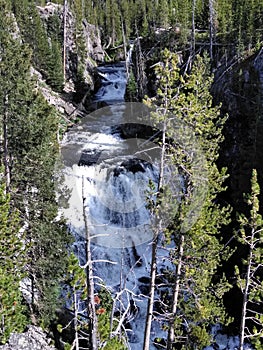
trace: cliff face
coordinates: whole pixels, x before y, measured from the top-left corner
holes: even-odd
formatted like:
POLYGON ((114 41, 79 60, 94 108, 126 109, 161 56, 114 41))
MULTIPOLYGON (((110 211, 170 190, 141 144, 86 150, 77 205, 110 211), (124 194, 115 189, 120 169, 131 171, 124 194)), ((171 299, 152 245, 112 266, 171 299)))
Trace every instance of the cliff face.
POLYGON ((65 45, 66 49, 65 56, 65 85, 62 93, 55 93, 45 82, 41 74, 36 69, 32 68, 32 74, 36 76, 39 88, 49 104, 53 105, 58 111, 67 125, 71 125, 77 115, 81 115, 83 110, 86 112, 84 105, 86 99, 88 101, 94 89, 96 77, 94 71, 98 63, 104 62, 105 53, 102 47, 100 33, 98 28, 84 20, 81 24, 81 28, 79 28, 75 17, 68 7, 66 11, 62 5, 48 2, 45 7, 37 6, 40 17, 47 29, 50 23, 55 17, 59 19, 60 39, 64 37, 64 26, 66 31, 65 40, 65 45), (82 49, 80 50, 78 40, 81 40, 82 49), (82 77, 78 76, 81 68, 82 77))
POLYGON ((227 113, 229 116, 224 129, 225 140, 222 146, 220 161, 220 165, 227 167, 230 175, 228 182, 228 192, 231 203, 240 212, 244 204, 243 193, 250 193, 250 181, 252 169, 256 168, 258 171, 260 185, 263 186, 263 80, 263 48, 261 50, 248 58, 240 62, 236 61, 226 70, 222 70, 217 72, 213 89, 213 93, 217 103, 222 103, 222 109, 223 113, 227 113))
POLYGON ((56 16, 60 19, 61 36, 63 36, 65 27, 65 42, 66 52, 65 56, 66 86, 65 90, 73 90, 79 78, 78 73, 80 62, 84 64, 83 78, 85 83, 90 89, 94 88, 93 70, 96 66, 98 62, 102 62, 104 59, 104 51, 101 44, 100 30, 97 27, 88 23, 84 20, 81 24, 81 28, 77 28, 77 21, 72 12, 67 7, 66 11, 63 6, 50 2, 44 7, 37 6, 37 8, 41 18, 44 22, 46 26, 51 17, 56 16), (77 42, 79 38, 81 34, 81 44, 83 45, 81 52, 77 42))

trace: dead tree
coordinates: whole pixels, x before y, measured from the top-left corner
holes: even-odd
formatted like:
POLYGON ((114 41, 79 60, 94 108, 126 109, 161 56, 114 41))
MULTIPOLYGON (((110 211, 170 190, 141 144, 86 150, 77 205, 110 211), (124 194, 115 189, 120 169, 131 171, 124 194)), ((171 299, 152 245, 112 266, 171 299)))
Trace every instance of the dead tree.
POLYGON ((259 213, 259 201, 258 197, 260 192, 258 183, 257 182, 257 171, 253 169, 251 184, 252 189, 251 194, 248 198, 248 203, 250 206, 250 218, 240 214, 239 220, 241 225, 240 232, 237 237, 238 241, 248 249, 248 253, 246 258, 244 261, 244 274, 240 273, 238 268, 236 266, 237 279, 238 285, 243 295, 242 306, 240 329, 240 343, 239 350, 243 350, 245 341, 253 339, 258 341, 260 344, 263 332, 263 319, 262 304, 263 286, 261 272, 263 265, 262 251, 263 233, 263 222, 262 217, 259 213))
POLYGON ((88 292, 87 290, 88 296, 87 305, 89 320, 90 320, 89 324, 90 342, 90 350, 98 350, 98 322, 96 313, 95 302, 94 282, 93 269, 93 265, 91 251, 91 238, 88 226, 87 215, 86 217, 85 206, 84 183, 84 177, 82 177, 82 189, 83 211, 83 215, 85 227, 86 247, 86 262, 87 260, 86 267, 87 284, 88 292))
MULTIPOLYGON (((156 283, 157 263, 157 247, 159 234, 162 229, 162 222, 160 219, 156 227, 153 227, 152 255, 151 260, 150 284, 150 290, 147 311, 146 322, 144 336, 144 341, 143 350, 150 350, 150 334, 153 316, 154 300, 156 286, 155 281, 156 283)), ((161 153, 160 172, 158 186, 158 194, 159 194, 163 185, 164 169, 165 154, 166 146, 166 125, 164 125, 162 136, 162 148, 161 153)), ((167 109, 164 112, 165 115, 167 113, 167 109)))
POLYGON ((135 71, 138 87, 138 97, 139 99, 143 98, 145 94, 146 84, 146 78, 144 70, 144 57, 142 52, 140 38, 138 32, 137 25, 135 25, 136 27, 136 33, 137 37, 135 41, 135 47, 136 67, 136 73, 135 71))
POLYGON ((215 0, 209 0, 209 39, 210 45, 209 43, 210 52, 210 56, 211 62, 213 59, 213 47, 215 39, 216 34, 215 31, 216 30, 215 21, 216 13, 214 4, 215 0))
POLYGON ((172 350, 173 345, 175 338, 174 326, 174 322, 176 315, 178 306, 179 294, 181 286, 180 284, 181 280, 181 276, 183 263, 184 243, 184 235, 180 236, 179 253, 177 268, 175 281, 173 289, 172 302, 172 307, 169 325, 168 335, 167 346, 167 350, 172 350))
POLYGON ((8 95, 7 93, 4 97, 4 107, 2 125, 3 123, 3 146, 5 175, 6 187, 6 193, 9 193, 10 189, 11 174, 10 169, 10 158, 8 140, 8 127, 7 129, 8 121, 8 95))
POLYGON ((63 17, 63 70, 64 84, 66 81, 66 63, 67 59, 66 55, 67 45, 67 19, 68 9, 67 0, 64 0, 63 17))

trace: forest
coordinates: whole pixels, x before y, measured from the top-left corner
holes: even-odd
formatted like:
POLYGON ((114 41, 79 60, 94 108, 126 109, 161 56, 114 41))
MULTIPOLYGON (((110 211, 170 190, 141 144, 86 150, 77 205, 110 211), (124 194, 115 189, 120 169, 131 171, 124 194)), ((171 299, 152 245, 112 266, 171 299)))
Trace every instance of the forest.
MULTIPOLYGON (((13 333, 24 334, 33 326, 43 330, 51 342, 45 349, 72 350, 153 350, 157 349, 208 350, 259 350, 263 348, 263 222, 262 214, 263 182, 262 134, 263 130, 263 2, 259 0, 67 0, 49 2, 38 0, 0 0, 0 300, 0 350, 20 350, 19 345, 7 347, 13 333), (143 212, 135 211, 136 221, 142 215, 150 218, 149 233, 141 244, 137 244, 115 246, 96 245, 87 212, 98 212, 100 207, 92 192, 91 180, 85 188, 83 172, 94 166, 95 177, 103 172, 101 148, 90 154, 82 150, 77 170, 81 176, 79 214, 82 234, 61 213, 61 190, 65 207, 70 213, 70 192, 59 178, 61 155, 71 149, 76 153, 77 146, 70 143, 74 134, 86 131, 87 136, 79 135, 88 143, 102 135, 107 157, 112 157, 107 142, 112 146, 133 137, 145 149, 145 144, 159 149, 159 162, 156 170, 154 161, 127 159, 116 165, 110 186, 126 176, 125 183, 133 179, 144 197, 143 212), (120 104, 127 112, 127 122, 105 122, 104 116, 120 104), (124 96, 107 102, 105 91, 117 93, 124 82, 124 96), (103 272, 111 276, 103 281, 103 272), (140 188, 142 179, 148 183, 140 188), (111 86, 110 73, 115 79, 111 86), (105 94, 101 97, 101 85, 105 94), (135 124, 137 110, 139 117, 135 124)), ((114 198, 104 212, 104 216, 113 208, 113 227, 119 226, 122 233, 135 226, 121 223, 129 217, 124 210, 118 214, 118 199, 114 198)), ((112 188, 104 186, 97 194, 105 196, 112 188)), ((124 183, 119 183, 118 190, 123 190, 124 183)), ((30 343, 28 349, 39 349, 30 343)), ((111 226, 104 220, 101 226, 111 226)))

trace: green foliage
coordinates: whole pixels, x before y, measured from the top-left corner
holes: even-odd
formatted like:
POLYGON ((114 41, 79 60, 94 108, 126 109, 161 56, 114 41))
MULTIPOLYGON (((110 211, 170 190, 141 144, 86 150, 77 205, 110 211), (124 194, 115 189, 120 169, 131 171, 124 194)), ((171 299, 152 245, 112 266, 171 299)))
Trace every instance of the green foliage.
POLYGON ((179 207, 169 189, 161 189, 165 194, 165 203, 170 203, 169 212, 174 211, 174 222, 165 230, 168 243, 174 242, 174 247, 170 252, 170 259, 176 268, 167 272, 166 278, 174 286, 179 285, 176 312, 174 316, 175 342, 181 343, 184 349, 201 348, 211 343, 210 326, 219 323, 227 324, 229 320, 225 312, 221 298, 230 287, 225 278, 216 275, 223 258, 224 246, 221 242, 220 233, 222 226, 229 224, 230 207, 223 207, 215 202, 216 195, 224 190, 223 183, 226 177, 225 169, 220 172, 215 163, 218 156, 219 145, 222 140, 222 128, 224 124, 225 118, 220 116, 220 106, 212 107, 212 98, 209 91, 212 81, 209 71, 209 63, 206 56, 202 58, 197 56, 190 75, 182 77, 178 65, 178 56, 165 49, 160 62, 156 67, 156 75, 158 87, 156 96, 146 101, 150 105, 154 104, 158 108, 158 112, 153 115, 154 120, 165 125, 166 138, 174 140, 174 145, 167 145, 166 165, 176 166, 184 180, 185 192, 181 198, 179 207), (195 176, 195 165, 192 156, 193 152, 202 166, 198 170, 198 176, 195 176), (180 129, 174 121, 175 118, 185 123, 190 131, 185 128, 180 129), (180 264, 181 271, 180 276, 176 274, 180 264), (198 191, 197 197, 194 191, 197 187, 198 191))
POLYGON ((131 71, 127 85, 126 90, 126 94, 128 101, 134 101, 136 100, 137 92, 137 85, 133 72, 131 71))
MULTIPOLYGON (((78 291, 81 293, 80 297, 81 299, 85 299, 87 295, 87 287, 86 274, 84 269, 79 266, 79 262, 76 256, 72 253, 71 253, 69 257, 67 272, 65 279, 66 284, 72 288, 76 291, 78 291)), ((68 296, 70 297, 70 293, 68 296)))
MULTIPOLYGON (((70 239, 66 232, 64 223, 57 219, 57 204, 55 198, 55 190, 53 178, 53 174, 57 153, 57 142, 56 137, 58 125, 57 117, 53 110, 39 94, 28 96, 28 104, 25 109, 20 109, 19 113, 13 112, 10 122, 10 150, 13 156, 13 175, 12 179, 13 185, 18 189, 13 200, 28 224, 27 239, 32 243, 28 253, 32 259, 27 267, 30 278, 34 281, 34 285, 41 297, 34 300, 36 310, 45 325, 53 317, 59 293, 59 284, 62 279, 66 265, 67 255, 67 245, 70 239)), ((29 90, 29 85, 24 87, 29 90)))
MULTIPOLYGON (((194 12, 196 42, 207 47, 209 44, 209 1, 197 0, 193 1, 189 0, 182 1, 178 0, 160 0, 156 1, 148 0, 108 0, 106 1, 98 1, 90 3, 84 5, 86 18, 92 23, 96 24, 102 28, 102 37, 105 42, 109 42, 109 38, 111 38, 113 47, 122 41, 121 24, 121 20, 124 19, 124 27, 127 39, 136 37, 138 28, 138 34, 149 38, 153 35, 157 40, 161 40, 158 33, 158 28, 169 30, 170 33, 177 32, 176 45, 180 44, 180 48, 189 48, 190 44, 190 38, 192 27, 192 17, 194 12)), ((263 41, 262 22, 263 5, 261 0, 235 1, 219 0, 213 2, 214 13, 213 14, 214 29, 216 34, 216 42, 223 45, 223 51, 219 45, 214 48, 222 56, 225 54, 231 56, 236 53, 240 54, 257 46, 263 41)))
MULTIPOLYGON (((79 262, 75 255, 71 252, 69 259, 68 270, 65 278, 65 282, 68 287, 67 297, 71 305, 70 309, 75 318, 71 320, 74 324, 75 330, 80 331, 83 338, 83 331, 88 329, 88 322, 83 319, 83 310, 87 310, 87 298, 88 294, 87 287, 87 278, 85 269, 79 266, 79 262), (82 307, 79 307, 82 300, 82 307)), ((127 349, 124 340, 119 338, 119 335, 113 336, 111 334, 111 323, 112 297, 108 290, 104 287, 102 287, 97 295, 95 295, 95 304, 98 321, 98 329, 99 349, 103 349, 110 350, 114 349, 119 350, 123 350, 127 349)), ((58 330, 62 331, 63 329, 61 325, 58 325, 58 330)), ((70 327, 69 323, 66 327, 70 327)), ((114 325, 117 323, 114 320, 114 325)), ((86 336, 88 340, 88 334, 86 336)))
POLYGON ((53 318, 56 309, 60 283, 63 277, 67 262, 67 247, 71 238, 65 229, 65 223, 57 218, 57 206, 55 194, 54 169, 58 152, 57 136, 59 123, 58 117, 54 109, 50 107, 42 95, 37 92, 36 85, 30 74, 31 53, 27 45, 21 43, 15 32, 13 20, 8 9, 2 0, 0 2, 1 13, 0 18, 0 51, 1 60, 0 65, 0 81, 2 88, 0 94, 0 109, 1 123, 5 123, 7 131, 8 151, 11 156, 11 199, 12 207, 18 209, 21 219, 24 223, 26 240, 29 244, 27 251, 28 260, 24 267, 32 283, 32 298, 31 311, 40 323, 46 324, 53 318))
POLYGON ((57 91, 61 91, 63 87, 62 49, 62 41, 60 23, 60 19, 56 13, 52 16, 48 18, 47 25, 46 27, 41 19, 34 2, 27 0, 20 1, 16 0, 12 0, 12 8, 24 41, 29 45, 32 50, 32 62, 36 69, 37 69, 42 73, 48 84, 57 91))
POLYGON ((61 53, 61 46, 57 40, 53 39, 51 42, 51 53, 48 60, 48 76, 46 80, 47 82, 54 90, 59 92, 63 90, 64 82, 63 69, 61 53))
POLYGON ((251 184, 251 194, 246 196, 246 201, 250 210, 248 217, 243 214, 239 215, 238 220, 240 224, 240 231, 236 234, 237 240, 247 249, 247 256, 243 259, 242 270, 240 270, 236 265, 235 269, 237 278, 237 284, 243 295, 242 313, 240 331, 241 342, 243 343, 245 338, 249 339, 254 345, 256 349, 262 348, 263 324, 262 306, 263 294, 263 282, 261 272, 263 261, 263 249, 262 245, 263 241, 263 220, 260 211, 259 199, 260 189, 257 179, 257 171, 254 169, 252 173, 251 184))
POLYGON ((117 335, 113 337, 110 336, 111 327, 110 326, 110 320, 111 314, 110 309, 109 311, 105 311, 104 313, 98 315, 99 335, 101 344, 103 344, 103 346, 98 348, 101 349, 110 350, 114 349, 119 350, 125 350, 128 348, 127 347, 122 339, 119 339, 119 336, 117 335))
POLYGON ((11 332, 22 332, 27 322, 26 309, 22 302, 22 296, 18 286, 24 275, 24 266, 26 259, 25 235, 21 230, 21 226, 17 211, 12 211, 10 203, 10 196, 5 193, 5 187, 2 183, 3 179, 3 175, 1 173, 0 202, 0 244, 1 248, 0 255, 0 312, 1 316, 0 325, 0 343, 5 343, 11 332))
POLYGON ((86 58, 87 56, 86 47, 83 28, 83 22, 85 9, 83 7, 83 1, 79 0, 73 2, 71 7, 76 19, 76 26, 75 39, 77 46, 77 50, 79 58, 80 56, 80 60, 78 63, 78 74, 81 74, 81 72, 84 68, 86 64, 86 58))
MULTIPOLYGON (((103 287, 99 293, 100 303, 97 310, 98 318, 98 323, 99 335, 101 347, 98 349, 103 349, 110 350, 114 349, 119 350, 125 350, 128 348, 126 347, 124 337, 120 337, 120 335, 116 335, 112 336, 111 333, 111 317, 112 303, 113 303, 111 295, 107 289, 103 287)), ((113 320, 113 328, 117 325, 117 321, 113 320)))

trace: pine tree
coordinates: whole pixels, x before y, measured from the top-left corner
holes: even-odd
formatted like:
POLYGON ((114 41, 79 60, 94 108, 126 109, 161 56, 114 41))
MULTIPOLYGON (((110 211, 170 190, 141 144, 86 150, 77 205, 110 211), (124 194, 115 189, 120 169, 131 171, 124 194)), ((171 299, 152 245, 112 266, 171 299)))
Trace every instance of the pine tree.
MULTIPOLYGON (((17 188, 16 194, 13 200, 23 216, 23 220, 27 223, 27 239, 30 243, 29 255, 31 259, 27 267, 28 275, 32 283, 32 294, 31 311, 46 325, 54 316, 59 294, 59 285, 62 281, 67 259, 67 246, 70 241, 63 222, 56 219, 57 215, 57 205, 55 197, 54 167, 57 155, 57 134, 58 120, 54 111, 40 95, 27 96, 25 91, 22 102, 27 97, 27 106, 21 109, 19 114, 13 113, 13 125, 9 145, 13 158, 12 166, 13 172, 11 184, 17 188), (34 294, 35 289, 38 293, 34 294)), ((32 91, 29 86, 27 86, 28 91, 32 91)))
POLYGON ((48 69, 48 75, 46 80, 47 82, 54 90, 59 92, 63 90, 64 83, 63 68, 62 62, 61 45, 58 41, 57 39, 52 39, 51 42, 51 52, 49 57, 47 71, 48 69))
POLYGON ((169 26, 169 10, 168 1, 166 0, 162 0, 164 1, 159 1, 158 8, 157 7, 158 19, 158 25, 161 27, 168 28, 169 26))
MULTIPOLYGON (((210 326, 219 322, 223 323, 227 321, 226 315, 222 304, 222 296, 230 287, 223 277, 214 279, 223 256, 224 247, 220 240, 220 230, 221 226, 228 223, 229 209, 215 203, 215 198, 223 189, 222 184, 225 177, 225 172, 220 173, 215 164, 218 154, 219 143, 222 139, 221 131, 225 118, 220 117, 219 107, 212 107, 212 98, 209 92, 211 81, 209 74, 209 65, 201 57, 197 57, 191 75, 183 79, 180 75, 177 56, 164 49, 161 62, 156 69, 156 75, 159 83, 154 102, 162 112, 157 118, 165 125, 166 140, 174 140, 175 144, 168 143, 165 164, 172 167, 176 166, 184 180, 184 190, 181 196, 179 208, 173 193, 164 185, 162 189, 165 199, 161 209, 161 217, 164 210, 174 212, 174 218, 166 231, 166 238, 169 243, 173 242, 174 248, 170 249, 170 260, 175 267, 173 271, 168 270, 163 278, 167 280, 169 285, 173 284, 172 293, 172 301, 168 302, 164 312, 169 312, 168 321, 168 334, 167 349, 171 350, 176 342, 183 349, 200 349, 211 342, 210 326), (182 126, 172 120, 182 121, 182 126), (198 168, 198 174, 194 173, 198 168)), ((174 182, 179 175, 175 173, 174 182)), ((144 349, 150 349, 148 344, 144 349)), ((168 187, 174 186, 170 183, 168 187)), ((159 210, 157 205, 157 216, 159 210)), ((157 263, 153 261, 152 266, 157 263)))
POLYGON ((12 211, 10 203, 10 195, 6 193, 5 185, 3 185, 3 174, 1 174, 0 199, 0 244, 1 248, 0 255, 0 312, 1 316, 0 323, 0 343, 5 343, 11 332, 22 332, 27 322, 26 309, 22 302, 22 296, 19 288, 20 282, 24 275, 24 266, 26 259, 26 246, 24 234, 21 230, 21 226, 17 211, 12 211))
POLYGON ((16 17, 20 32, 23 39, 32 49, 32 57, 33 63, 38 70, 46 77, 48 73, 47 70, 48 65, 47 64, 50 54, 50 47, 49 47, 47 34, 34 3, 27 0, 20 1, 14 0, 12 2, 12 9, 16 17))
POLYGON ((217 9, 218 13, 218 25, 220 33, 222 37, 222 42, 227 44, 228 40, 230 39, 232 30, 233 30, 232 25, 233 27, 233 20, 232 18, 233 14, 232 3, 228 1, 224 0, 219 0, 218 3, 217 9))
POLYGON ((88 326, 87 315, 87 280, 85 270, 79 266, 79 262, 77 257, 72 253, 71 253, 69 258, 67 271, 64 280, 67 293, 66 297, 69 311, 72 313, 72 317, 69 323, 68 323, 63 327, 59 324, 57 328, 61 332, 66 329, 70 328, 74 334, 74 340, 72 344, 72 349, 79 349, 81 343, 89 344, 88 326))
POLYGON ((237 279, 238 285, 241 290, 243 297, 240 330, 240 344, 239 349, 244 350, 244 343, 246 340, 253 343, 256 349, 262 349, 263 323, 263 314, 262 310, 263 302, 263 282, 261 274, 261 270, 263 265, 263 250, 262 246, 263 240, 263 220, 260 212, 258 196, 259 198, 260 189, 257 180, 257 171, 253 169, 251 181, 251 193, 247 198, 247 203, 250 209, 250 214, 248 218, 244 215, 239 215, 240 229, 237 236, 238 241, 247 248, 247 256, 243 261, 243 265, 241 270, 236 266, 237 279))
POLYGON ((10 14, 10 8, 1 0, 0 5, 0 40, 1 44, 0 81, 2 88, 0 92, 0 108, 1 122, 6 130, 6 152, 8 156, 8 166, 10 174, 10 191, 12 207, 19 210, 19 215, 25 228, 26 242, 30 243, 27 253, 29 258, 26 267, 27 276, 32 280, 32 291, 31 314, 39 316, 39 321, 47 324, 54 314, 57 304, 57 300, 59 293, 59 285, 62 280, 67 258, 67 245, 69 241, 69 236, 65 230, 65 224, 57 219, 57 206, 55 194, 54 168, 56 161, 58 149, 57 139, 58 125, 58 117, 54 109, 50 107, 41 94, 37 92, 36 85, 30 74, 30 63, 31 53, 27 45, 22 44, 15 30, 13 18, 10 14), (34 295, 37 287, 38 294, 34 295))

